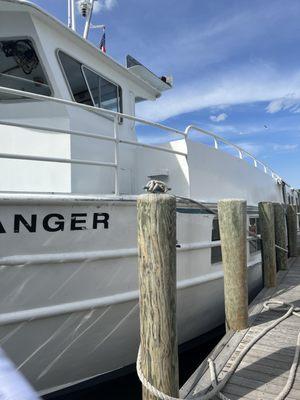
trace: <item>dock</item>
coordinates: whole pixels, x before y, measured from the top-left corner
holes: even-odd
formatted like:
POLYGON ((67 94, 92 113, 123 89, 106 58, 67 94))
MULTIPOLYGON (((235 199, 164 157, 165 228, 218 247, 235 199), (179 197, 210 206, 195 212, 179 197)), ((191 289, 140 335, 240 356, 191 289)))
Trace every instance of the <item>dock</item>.
MULTIPOLYGON (((222 391, 224 395, 232 400, 239 399, 259 400, 264 399, 275 399, 286 384, 291 366, 293 362, 297 338, 300 331, 300 318, 293 315, 280 323, 255 344, 247 353, 222 391)), ((236 332, 230 331, 225 335, 212 352, 202 363, 181 389, 180 397, 189 398, 196 394, 203 395, 211 389, 211 378, 208 366, 208 358, 212 359, 215 363, 217 377, 219 381, 223 379, 234 361, 249 342, 276 319, 283 315, 286 311, 265 310, 263 303, 270 299, 287 303, 293 303, 296 307, 300 307, 300 256, 289 260, 288 270, 278 272, 277 276, 278 286, 274 288, 264 288, 249 306, 249 328, 236 332)), ((285 399, 300 400, 300 368, 298 368, 292 388, 285 399)), ((217 395, 212 399, 218 399, 217 395)))
POLYGON ((174 221, 176 221, 176 200, 168 195, 149 195, 141 196, 138 202, 138 226, 141 342, 137 363, 137 373, 143 385, 143 400, 175 400, 182 399, 205 400, 215 399, 228 400, 246 399, 251 400, 269 400, 300 399, 300 321, 300 277, 299 222, 297 205, 262 202, 258 203, 260 235, 254 234, 261 242, 261 251, 263 288, 248 307, 247 238, 247 208, 245 200, 233 199, 226 199, 218 201, 218 216, 220 231, 224 277, 224 294, 226 334, 179 391, 176 316, 176 233, 174 221))

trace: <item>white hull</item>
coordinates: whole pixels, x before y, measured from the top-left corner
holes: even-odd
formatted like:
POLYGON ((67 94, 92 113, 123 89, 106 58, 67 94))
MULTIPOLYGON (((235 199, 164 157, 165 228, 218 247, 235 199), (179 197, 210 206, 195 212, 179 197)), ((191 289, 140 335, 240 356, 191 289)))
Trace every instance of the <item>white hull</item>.
MULTIPOLYGON (((139 342, 136 239, 136 202, 132 200, 65 201, 52 199, 34 200, 34 196, 24 204, 15 200, 6 203, 1 202, 1 223, 6 232, 1 235, 1 254, 6 256, 1 258, 0 283, 1 303, 0 326, 0 344, 18 367, 38 391, 46 393, 68 386, 80 381, 126 366, 135 362, 139 342), (53 213, 63 215, 65 222, 63 231, 47 232, 42 225, 43 217, 53 213), (20 214, 31 224, 31 214, 37 215, 36 232, 30 232, 21 222, 19 232, 14 232, 14 216, 20 214), (96 229, 91 229, 94 213, 109 213, 107 230, 101 222, 96 229), (77 218, 76 228, 87 226, 85 230, 70 231, 71 214, 88 214, 77 218), (86 219, 85 223, 78 220, 86 219)), ((210 265, 212 214, 178 214, 178 241, 182 247, 178 251, 178 324, 179 342, 184 343, 222 324, 224 319, 222 264, 210 265)), ((257 252, 249 261, 249 284, 251 289, 260 285, 261 277, 260 257, 257 252)), ((57 216, 49 220, 49 227, 56 227, 57 216)))

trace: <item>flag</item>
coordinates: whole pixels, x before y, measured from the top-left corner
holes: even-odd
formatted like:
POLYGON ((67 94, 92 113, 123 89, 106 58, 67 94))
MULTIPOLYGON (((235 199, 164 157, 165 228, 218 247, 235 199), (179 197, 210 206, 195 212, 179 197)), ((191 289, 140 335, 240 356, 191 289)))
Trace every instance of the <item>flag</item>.
POLYGON ((105 53, 106 53, 106 45, 105 30, 103 30, 103 34, 101 39, 100 44, 99 46, 101 51, 105 53))

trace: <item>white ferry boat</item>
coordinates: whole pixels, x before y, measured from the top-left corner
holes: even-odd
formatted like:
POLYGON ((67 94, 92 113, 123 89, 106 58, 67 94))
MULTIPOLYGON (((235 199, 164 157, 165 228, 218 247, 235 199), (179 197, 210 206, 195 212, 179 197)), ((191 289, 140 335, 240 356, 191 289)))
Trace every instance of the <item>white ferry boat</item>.
MULTIPOLYGON (((136 223, 136 198, 150 179, 164 181, 178 199, 178 331, 180 343, 185 343, 221 325, 224 321, 223 278, 217 218, 197 201, 213 210, 220 198, 242 198, 247 200, 249 224, 253 229, 257 224, 257 205, 259 201, 273 201, 300 205, 298 194, 273 171, 246 151, 214 134, 190 125, 183 131, 135 117, 135 103, 157 99, 163 91, 171 88, 168 78, 159 78, 131 57, 127 57, 127 66, 122 66, 75 32, 74 1, 69 0, 71 28, 66 26, 33 4, 26 1, 0 0, 0 291, 0 345, 38 392, 43 395, 101 376, 105 377, 135 362, 139 343, 136 223), (165 133, 165 144, 146 144, 137 139, 136 131, 142 126, 165 133), (211 140, 212 146, 200 142, 204 133, 211 140)), ((261 260, 258 241, 249 240, 248 255, 249 293, 259 288, 262 280, 261 260)), ((86 38, 91 17, 92 0, 87 5, 86 38)))

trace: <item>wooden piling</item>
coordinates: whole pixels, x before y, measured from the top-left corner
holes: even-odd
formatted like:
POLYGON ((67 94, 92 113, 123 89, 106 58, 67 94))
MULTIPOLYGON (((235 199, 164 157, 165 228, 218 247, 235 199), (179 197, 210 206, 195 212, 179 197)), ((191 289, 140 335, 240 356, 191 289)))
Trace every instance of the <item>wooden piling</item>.
MULTIPOLYGON (((174 197, 164 194, 147 194, 139 196, 137 204, 138 232, 139 281, 140 293, 140 313, 141 357, 141 368, 148 381, 159 390, 171 396, 178 397, 179 393, 178 362, 178 352, 176 322, 176 201, 174 197)), ((143 387, 143 400, 152 400, 157 399, 143 387)))
POLYGON ((293 205, 287 205, 286 212, 287 220, 288 240, 288 246, 289 254, 288 252, 289 257, 296 257, 297 255, 297 217, 295 209, 293 205))
POLYGON ((226 325, 226 330, 241 330, 247 328, 248 322, 248 294, 247 271, 247 243, 246 220, 246 201, 240 200, 233 200, 221 200, 218 204, 219 223, 221 242, 222 256, 224 271, 224 293, 225 303, 226 325))
POLYGON ((274 208, 272 202, 259 202, 259 218, 261 230, 262 252, 263 275, 264 279, 264 287, 275 287, 277 282, 276 258, 275 243, 274 213, 274 208))
POLYGON ((278 270, 287 270, 287 265, 288 257, 287 253, 281 249, 286 249, 287 251, 287 236, 286 219, 284 207, 283 205, 278 203, 273 203, 274 211, 275 235, 275 244, 283 248, 276 248, 276 262, 278 270))

